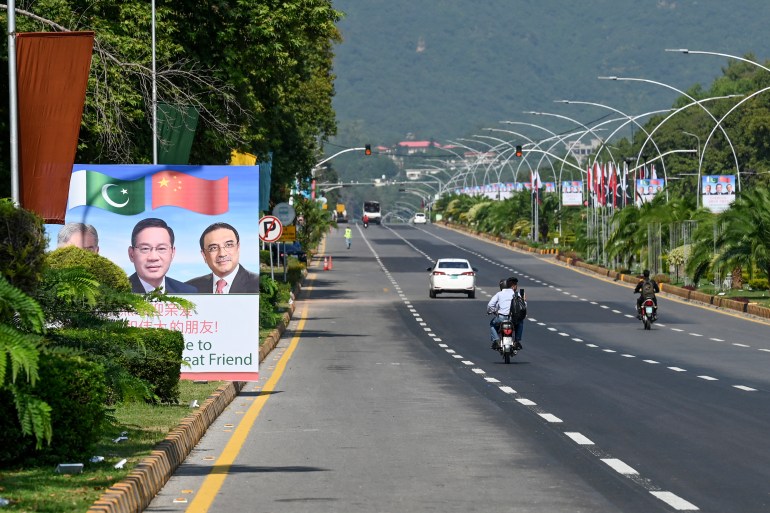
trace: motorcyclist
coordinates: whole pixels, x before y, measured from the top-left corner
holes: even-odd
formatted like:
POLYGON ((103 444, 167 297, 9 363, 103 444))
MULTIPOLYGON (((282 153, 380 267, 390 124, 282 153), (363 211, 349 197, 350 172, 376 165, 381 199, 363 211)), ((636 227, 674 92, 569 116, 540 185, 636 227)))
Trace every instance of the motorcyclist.
POLYGON ((644 300, 648 298, 652 299, 654 306, 654 318, 657 318, 657 299, 656 294, 660 292, 659 286, 655 280, 650 278, 650 272, 648 268, 643 271, 643 279, 639 281, 633 292, 640 295, 637 299, 637 316, 641 321, 642 317, 642 313, 641 311, 644 300))
POLYGON ((363 223, 364 227, 368 227, 369 221, 368 215, 364 214, 362 218, 363 223))
MULTIPOLYGON (((501 322, 509 318, 511 304, 514 296, 518 294, 518 279, 515 277, 510 277, 505 282, 505 288, 501 288, 501 291, 495 294, 489 302, 487 306, 487 313, 494 316, 490 322, 490 332, 493 349, 498 349, 500 340, 498 331, 501 322)), ((514 329, 515 349, 522 349, 521 340, 522 341, 524 322, 514 323, 514 329)), ((519 295, 526 301, 526 297, 523 292, 519 295)))

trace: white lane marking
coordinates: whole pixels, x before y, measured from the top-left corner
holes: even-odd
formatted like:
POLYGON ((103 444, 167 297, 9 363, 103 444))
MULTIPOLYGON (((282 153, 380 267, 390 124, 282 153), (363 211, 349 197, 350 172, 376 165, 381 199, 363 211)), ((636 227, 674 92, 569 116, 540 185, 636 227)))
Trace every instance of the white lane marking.
POLYGON ((442 339, 437 337, 435 337, 432 339, 436 342, 442 342, 442 339))
POLYGON ((440 342, 439 347, 446 348, 449 346, 446 344, 441 343, 440 342))
POLYGON ((573 338, 572 340, 576 342, 583 342, 583 340, 579 338, 573 338))
POLYGON ((591 344, 586 344, 586 347, 597 348, 598 346, 599 345, 591 344))
POLYGON ((528 406, 533 406, 537 404, 537 403, 525 398, 518 398, 520 399, 516 399, 516 401, 523 405, 528 406))
POLYGON ((478 368, 473 368, 472 371, 473 372, 477 374, 485 374, 487 373, 483 370, 478 368))
POLYGON ((741 385, 733 385, 733 387, 744 391, 751 391, 749 392, 758 391, 755 389, 747 386, 741 385))
POLYGON ((678 332, 682 332, 685 330, 676 328, 671 328, 672 331, 678 332))
POLYGON ((635 355, 627 354, 623 354, 620 356, 627 358, 633 358, 637 357, 635 355))
POLYGON ((461 359, 465 357, 464 356, 455 354, 456 355, 452 355, 453 357, 457 359, 461 359))
POLYGON ((699 511, 699 508, 693 504, 678 496, 671 492, 665 491, 649 491, 652 495, 661 500, 673 508, 679 511, 699 511))
POLYGON ((667 368, 676 372, 686 372, 686 370, 678 367, 669 367, 667 368))
POLYGON ((508 386, 502 386, 501 385, 500 390, 507 394, 515 394, 516 392, 515 390, 508 386))
POLYGON ((731 345, 738 347, 746 348, 750 348, 751 346, 744 344, 738 343, 734 343, 731 345))
POLYGON ((501 382, 497 379, 492 377, 484 377, 485 381, 492 383, 499 383, 501 382))
POLYGON ((760 348, 759 351, 766 352, 770 352, 770 349, 768 349, 760 348))
POLYGON ((609 309, 609 307, 605 305, 601 305, 599 306, 603 309, 609 309))
POLYGON ((557 329, 552 327, 547 328, 548 330, 554 332, 552 331, 557 331, 557 329))
POLYGON ((540 322, 536 323, 541 326, 546 326, 546 323, 540 322))
POLYGON ((618 459, 614 458, 602 458, 601 460, 617 472, 624 475, 638 475, 637 471, 622 461, 618 459))
POLYGON ((464 360, 462 363, 469 366, 475 365, 474 363, 470 361, 464 360))
POLYGON ((448 347, 445 351, 450 354, 455 354, 456 352, 456 351, 452 349, 448 349, 448 347))
POLYGON ((567 337, 570 336, 568 333, 561 332, 557 333, 561 336, 567 337))
POLYGON ((618 310, 613 309, 612 312, 617 314, 621 314, 622 312, 618 310))
POLYGON ((547 421, 547 422, 552 423, 562 423, 563 421, 559 418, 552 414, 548 413, 541 413, 538 415, 547 421))
POLYGON ((666 327, 667 326, 666 324, 658 323, 658 326, 662 327, 666 327))
POLYGON ((579 445, 595 445, 593 441, 578 432, 565 432, 565 434, 579 445))
POLYGON ((705 375, 700 375, 702 376, 697 376, 698 378, 703 379, 709 381, 715 381, 719 380, 717 378, 705 375))
POLYGON ((595 301, 590 301, 590 304, 595 305, 599 304, 595 301))
POLYGON ((723 339, 715 338, 710 338, 709 340, 720 342, 724 342, 724 340, 723 339))
POLYGON ((610 353, 616 353, 617 351, 610 349, 603 349, 603 352, 610 353))
POLYGON ((642 360, 646 363, 653 364, 659 364, 659 362, 652 360, 642 360))
POLYGON ((625 317, 628 318, 635 318, 637 317, 629 314, 625 314, 625 317))
POLYGON ((694 333, 688 333, 689 335, 697 337, 701 337, 703 336, 702 334, 694 333))

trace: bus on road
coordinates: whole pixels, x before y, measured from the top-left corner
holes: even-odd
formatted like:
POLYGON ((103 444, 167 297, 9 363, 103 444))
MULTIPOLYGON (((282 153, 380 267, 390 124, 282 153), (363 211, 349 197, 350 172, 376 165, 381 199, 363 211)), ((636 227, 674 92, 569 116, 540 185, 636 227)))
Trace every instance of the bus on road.
POLYGON ((363 206, 363 215, 367 216, 370 223, 381 224, 381 213, 380 206, 379 202, 375 201, 364 201, 363 206))

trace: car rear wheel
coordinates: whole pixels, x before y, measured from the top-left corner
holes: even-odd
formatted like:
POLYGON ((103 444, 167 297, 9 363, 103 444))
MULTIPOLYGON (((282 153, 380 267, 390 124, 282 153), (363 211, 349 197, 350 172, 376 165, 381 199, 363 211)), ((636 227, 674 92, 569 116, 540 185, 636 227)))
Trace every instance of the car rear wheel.
POLYGON ((474 299, 476 295, 475 292, 475 288, 474 290, 467 293, 469 299, 474 299))
POLYGON ((430 288, 429 291, 429 297, 432 298, 436 298, 436 291, 432 288, 430 288))

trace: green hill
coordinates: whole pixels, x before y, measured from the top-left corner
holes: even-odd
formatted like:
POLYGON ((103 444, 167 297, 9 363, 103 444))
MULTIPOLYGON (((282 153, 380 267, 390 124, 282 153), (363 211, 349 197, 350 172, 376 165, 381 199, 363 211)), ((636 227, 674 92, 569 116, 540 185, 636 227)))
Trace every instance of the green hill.
POLYGON ((728 59, 701 55, 682 55, 663 51, 667 48, 685 48, 743 56, 751 52, 762 61, 768 56, 763 44, 770 7, 768 0, 741 0, 732 3, 719 0, 590 0, 584 3, 565 0, 334 0, 335 8, 347 14, 339 26, 344 40, 335 50, 336 96, 334 104, 339 122, 339 134, 328 148, 366 143, 392 145, 412 134, 418 139, 448 140, 473 134, 483 127, 500 127, 501 119, 534 122, 563 133, 576 127, 569 122, 524 115, 522 111, 545 111, 571 117, 586 123, 607 115, 604 109, 553 104, 554 100, 565 99, 599 102, 631 115, 669 107, 679 94, 651 84, 599 81, 597 75, 614 75, 655 80, 685 90, 699 83, 706 87, 718 76, 728 59))

